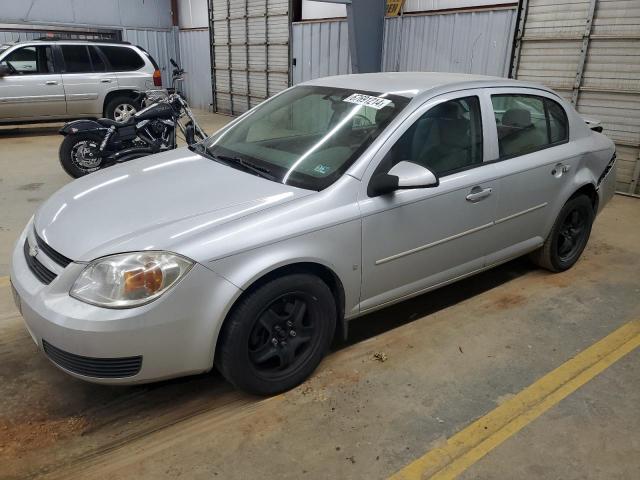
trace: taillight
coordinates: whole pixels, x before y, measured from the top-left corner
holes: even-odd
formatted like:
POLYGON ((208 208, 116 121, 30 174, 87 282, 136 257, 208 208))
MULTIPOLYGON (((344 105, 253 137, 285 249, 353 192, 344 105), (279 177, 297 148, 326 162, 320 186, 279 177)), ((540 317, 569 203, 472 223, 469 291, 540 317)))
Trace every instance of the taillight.
POLYGON ((162 82, 161 73, 159 69, 156 69, 153 74, 153 80, 154 86, 158 87, 162 87, 162 82))

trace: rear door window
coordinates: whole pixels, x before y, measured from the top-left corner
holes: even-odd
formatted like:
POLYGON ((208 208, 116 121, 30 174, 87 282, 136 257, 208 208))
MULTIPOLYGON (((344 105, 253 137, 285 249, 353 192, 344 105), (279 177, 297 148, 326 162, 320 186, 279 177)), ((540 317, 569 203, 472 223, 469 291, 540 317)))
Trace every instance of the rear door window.
POLYGON ((60 46, 65 63, 65 73, 86 73, 92 71, 92 67, 87 45, 62 45, 60 46))
POLYGON ((144 66, 144 61, 139 54, 132 49, 127 47, 113 46, 100 46, 99 49, 106 57, 110 65, 110 70, 119 72, 122 71, 133 71, 138 70, 144 66))
POLYGON ((95 46, 89 46, 90 57, 94 73, 95 72, 106 72, 106 66, 104 61, 100 54, 95 46))
POLYGON ((534 152, 568 140, 568 123, 566 113, 560 104, 547 98, 533 95, 505 94, 491 96, 497 127, 499 146, 500 158, 508 158, 534 152))

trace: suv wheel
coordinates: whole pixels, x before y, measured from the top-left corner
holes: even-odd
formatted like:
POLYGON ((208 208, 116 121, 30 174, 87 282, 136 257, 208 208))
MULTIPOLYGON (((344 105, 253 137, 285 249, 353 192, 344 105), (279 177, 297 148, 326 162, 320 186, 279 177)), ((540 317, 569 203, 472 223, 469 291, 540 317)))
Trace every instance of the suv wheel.
POLYGON ((531 258, 536 264, 553 272, 558 272, 566 270, 572 267, 580 257, 588 241, 595 215, 591 201, 586 195, 579 195, 569 200, 562 208, 551 231, 542 248, 532 253, 531 258))
POLYGON ((336 322, 336 308, 333 296, 327 285, 319 278, 306 274, 292 274, 268 281, 241 299, 223 325, 216 355, 216 365, 227 380, 237 387, 250 393, 261 395, 271 395, 288 390, 302 383, 316 368, 328 350, 334 334, 336 322))
POLYGON ((130 96, 120 95, 111 99, 107 104, 105 108, 105 116, 110 119, 119 122, 124 122, 126 121, 139 110, 139 106, 130 96))

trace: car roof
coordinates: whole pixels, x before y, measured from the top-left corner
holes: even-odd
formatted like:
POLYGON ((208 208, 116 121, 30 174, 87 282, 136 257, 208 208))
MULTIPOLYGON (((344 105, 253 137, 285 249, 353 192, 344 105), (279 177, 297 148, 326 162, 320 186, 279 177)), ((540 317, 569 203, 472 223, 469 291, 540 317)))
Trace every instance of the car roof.
POLYGON ((55 37, 48 38, 43 36, 42 38, 30 39, 19 41, 14 41, 3 44, 11 46, 43 43, 60 44, 75 44, 79 43, 81 44, 88 43, 104 45, 125 46, 136 46, 126 41, 111 40, 109 39, 67 39, 55 37))
POLYGON ((526 87, 549 91, 549 89, 540 85, 499 77, 472 74, 437 72, 381 72, 377 73, 353 74, 319 78, 302 83, 301 85, 312 85, 333 87, 400 95, 408 97, 417 97, 426 92, 440 91, 439 93, 471 88, 494 87, 526 87))

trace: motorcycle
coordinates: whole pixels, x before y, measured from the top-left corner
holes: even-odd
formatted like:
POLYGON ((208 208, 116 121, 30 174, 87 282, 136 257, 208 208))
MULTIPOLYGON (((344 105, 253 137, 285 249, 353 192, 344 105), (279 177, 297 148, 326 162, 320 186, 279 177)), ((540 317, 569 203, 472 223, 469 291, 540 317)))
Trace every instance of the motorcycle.
POLYGON ((149 155, 177 148, 177 129, 181 132, 187 144, 191 145, 206 138, 206 134, 198 124, 185 98, 177 89, 177 85, 183 81, 185 72, 171 59, 174 68, 172 78, 172 87, 166 90, 154 90, 138 93, 137 103, 146 106, 122 122, 118 122, 104 118, 95 120, 85 119, 68 122, 60 131, 64 138, 59 150, 59 160, 66 173, 75 178, 83 176, 103 168, 149 155))

